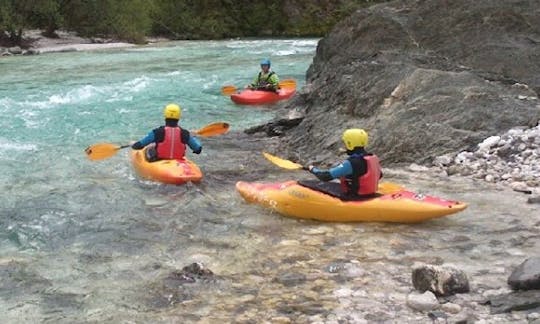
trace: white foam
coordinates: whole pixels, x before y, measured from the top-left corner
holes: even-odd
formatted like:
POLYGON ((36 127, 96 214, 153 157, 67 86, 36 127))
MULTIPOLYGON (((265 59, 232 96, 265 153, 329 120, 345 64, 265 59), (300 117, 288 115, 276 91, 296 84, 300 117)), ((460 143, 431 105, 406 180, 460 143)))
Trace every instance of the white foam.
POLYGON ((127 90, 131 90, 133 92, 139 92, 147 87, 148 85, 153 79, 144 76, 136 78, 135 79, 124 82, 123 86, 127 87, 126 91, 127 90))
POLYGON ((274 53, 274 55, 279 56, 287 56, 297 54, 297 51, 295 50, 282 50, 274 53))
POLYGON ((33 151, 37 150, 37 145, 33 144, 25 143, 20 143, 12 141, 8 141, 10 140, 4 138, 0 138, 0 152, 15 151, 33 151))

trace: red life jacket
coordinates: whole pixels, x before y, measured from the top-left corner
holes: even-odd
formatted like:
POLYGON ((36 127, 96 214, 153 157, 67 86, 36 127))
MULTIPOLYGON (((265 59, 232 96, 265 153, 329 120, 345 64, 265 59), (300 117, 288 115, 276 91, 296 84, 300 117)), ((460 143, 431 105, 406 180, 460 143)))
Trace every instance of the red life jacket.
POLYGON ((159 159, 183 159, 185 154, 185 145, 181 139, 181 127, 172 127, 164 126, 164 138, 162 142, 157 143, 156 151, 159 159))
POLYGON ((367 167, 366 173, 360 176, 355 175, 357 172, 355 167, 356 163, 349 159, 353 168, 353 178, 341 177, 340 179, 341 185, 343 192, 348 193, 351 187, 354 189, 356 186, 356 194, 361 196, 364 195, 370 195, 376 193, 378 188, 378 182, 381 176, 381 169, 379 160, 376 155, 364 155, 362 158, 366 161, 367 167))

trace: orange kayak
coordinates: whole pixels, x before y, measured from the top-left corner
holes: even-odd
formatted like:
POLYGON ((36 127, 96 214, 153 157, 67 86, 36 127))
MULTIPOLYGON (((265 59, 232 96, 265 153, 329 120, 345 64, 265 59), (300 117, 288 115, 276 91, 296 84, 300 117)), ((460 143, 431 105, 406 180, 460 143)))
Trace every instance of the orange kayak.
POLYGON ((270 104, 275 103, 281 100, 287 99, 291 97, 295 94, 296 90, 295 88, 280 88, 277 92, 269 91, 255 90, 245 89, 241 91, 230 96, 232 101, 238 104, 249 105, 255 105, 270 104))
POLYGON ((143 178, 168 184, 182 184, 188 182, 200 182, 203 176, 199 167, 194 163, 188 159, 172 160, 161 160, 154 162, 148 162, 145 157, 145 152, 147 148, 140 150, 131 150, 131 161, 135 171, 139 176, 143 178))
MULTIPOLYGON (((245 200, 271 209, 283 215, 297 218, 336 222, 387 222, 410 223, 419 222, 456 213, 465 209, 467 205, 463 203, 411 192, 400 186, 392 183, 380 183, 379 192, 374 197, 351 201, 345 201, 326 193, 312 189, 300 184, 296 181, 289 181, 281 183, 252 183, 239 181, 236 185, 236 189, 245 200)), ((336 185, 339 189, 339 184, 331 183, 336 185)), ((311 181, 302 181, 306 183, 311 181)))

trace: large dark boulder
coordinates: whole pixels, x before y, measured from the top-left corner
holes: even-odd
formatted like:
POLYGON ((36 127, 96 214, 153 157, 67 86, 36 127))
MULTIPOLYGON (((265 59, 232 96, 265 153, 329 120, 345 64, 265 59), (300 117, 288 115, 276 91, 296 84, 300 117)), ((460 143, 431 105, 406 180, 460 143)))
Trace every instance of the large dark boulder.
POLYGON ((540 257, 533 257, 526 260, 515 269, 511 274, 507 281, 510 286, 515 290, 525 290, 540 289, 540 257))
POLYGON ((515 126, 535 126, 540 118, 540 104, 538 98, 540 91, 540 7, 537 0, 508 1, 504 0, 411 0, 386 3, 360 10, 336 26, 330 34, 319 42, 316 55, 307 75, 307 85, 284 109, 300 109, 305 117, 297 127, 284 131, 282 144, 283 156, 296 157, 304 162, 333 161, 342 146, 340 138, 344 129, 351 127, 365 128, 371 135, 370 150, 376 153, 386 162, 430 162, 435 156, 471 148, 487 137, 501 133, 515 126))

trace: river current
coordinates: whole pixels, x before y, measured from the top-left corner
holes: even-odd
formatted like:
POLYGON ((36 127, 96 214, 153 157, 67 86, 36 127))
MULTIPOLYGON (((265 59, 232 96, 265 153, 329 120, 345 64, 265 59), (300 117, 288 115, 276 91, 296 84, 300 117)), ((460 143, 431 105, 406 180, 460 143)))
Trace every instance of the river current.
MULTIPOLYGON (((260 59, 268 56, 281 79, 295 78, 300 89, 316 49, 317 39, 281 40, 184 41, 102 51, 62 53, 0 59, 0 188, 2 195, 0 206, 0 311, 2 323, 105 323, 326 322, 431 322, 427 316, 406 307, 406 296, 412 291, 411 268, 415 263, 454 264, 469 274, 473 293, 456 301, 464 313, 490 319, 489 309, 478 304, 481 297, 506 290, 505 281, 512 268, 539 249, 540 222, 523 195, 476 181, 395 169, 384 172, 388 179, 417 191, 465 201, 471 205, 463 213, 415 225, 364 223, 346 224, 303 221, 282 217, 260 207, 246 204, 234 190, 236 180, 278 181, 310 176, 304 173, 280 170, 263 159, 260 153, 280 139, 251 138, 239 131, 272 118, 273 107, 238 107, 220 93, 222 85, 244 86, 258 73, 260 59), (125 150, 106 160, 94 162, 85 159, 84 147, 101 141, 122 144, 139 139, 162 122, 162 106, 173 101, 183 106, 182 126, 192 130, 218 120, 231 123, 231 133, 218 137, 201 139, 204 147, 202 155, 187 154, 200 166, 205 175, 202 183, 179 186, 165 185, 139 180, 132 170, 125 150), (212 271, 214 275, 191 281, 179 274, 180 269, 197 261, 212 271)), ((513 321, 526 321, 519 314, 513 321)), ((504 314, 497 320, 509 320, 504 314)))

